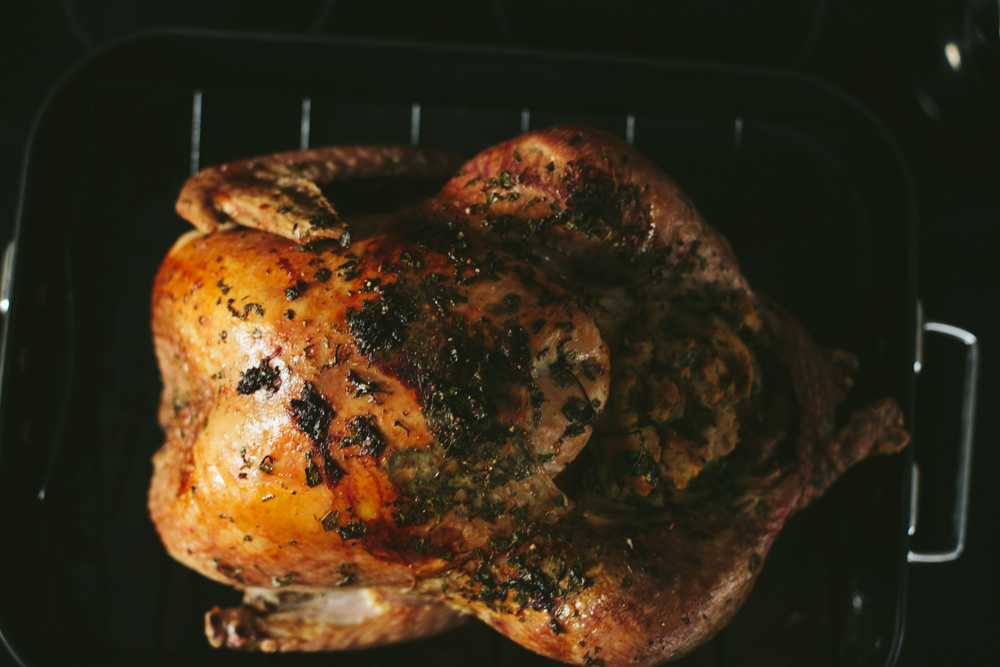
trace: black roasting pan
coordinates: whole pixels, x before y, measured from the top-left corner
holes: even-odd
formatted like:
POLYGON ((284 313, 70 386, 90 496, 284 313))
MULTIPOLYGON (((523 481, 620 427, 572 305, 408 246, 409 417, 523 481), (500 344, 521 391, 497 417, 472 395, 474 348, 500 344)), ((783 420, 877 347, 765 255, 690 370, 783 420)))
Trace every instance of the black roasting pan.
MULTIPOLYGON (((15 239, 8 254, 0 404, 0 542, 0 634, 21 665, 481 665, 548 664, 477 624, 415 643, 337 656, 237 654, 210 649, 202 635, 202 614, 214 604, 236 604, 238 594, 180 567, 163 551, 144 507, 152 455, 163 439, 155 420, 160 384, 151 345, 149 300, 152 280, 161 258, 186 225, 172 211, 182 181, 200 166, 307 145, 368 142, 413 142, 472 153, 527 129, 577 120, 620 134, 674 177, 711 222, 728 236, 750 280, 795 312, 822 343, 851 350, 862 359, 853 403, 887 395, 899 397, 913 418, 917 317, 915 197, 906 166, 882 125, 859 104, 830 85, 796 74, 652 60, 338 39, 313 40, 168 31, 134 36, 105 49, 65 77, 39 114, 26 158, 15 239)), ((828 495, 793 520, 779 539, 745 608, 717 638, 678 665, 892 665, 902 636, 912 463, 910 452, 867 462, 847 474, 828 495)))

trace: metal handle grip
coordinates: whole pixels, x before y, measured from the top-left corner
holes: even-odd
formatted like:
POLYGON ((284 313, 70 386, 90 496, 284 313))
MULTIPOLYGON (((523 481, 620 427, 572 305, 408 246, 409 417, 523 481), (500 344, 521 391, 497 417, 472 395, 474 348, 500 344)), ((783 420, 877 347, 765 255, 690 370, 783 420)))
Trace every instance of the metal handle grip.
MULTIPOLYGON (((956 480, 954 522, 954 544, 950 549, 930 552, 908 551, 907 562, 932 563, 949 562, 957 559, 964 550, 967 526, 974 423, 979 356, 978 340, 974 334, 954 326, 937 322, 925 322, 922 328, 923 332, 941 334, 958 340, 966 345, 966 349, 957 475, 956 480)), ((919 477, 918 470, 914 464, 912 485, 910 534, 915 533, 919 477)), ((915 368, 920 369, 919 360, 915 368)))
POLYGON ((6 315, 10 307, 10 301, 12 290, 14 263, 15 241, 11 239, 8 243, 3 254, 2 263, 2 268, 0 268, 0 315, 6 315))

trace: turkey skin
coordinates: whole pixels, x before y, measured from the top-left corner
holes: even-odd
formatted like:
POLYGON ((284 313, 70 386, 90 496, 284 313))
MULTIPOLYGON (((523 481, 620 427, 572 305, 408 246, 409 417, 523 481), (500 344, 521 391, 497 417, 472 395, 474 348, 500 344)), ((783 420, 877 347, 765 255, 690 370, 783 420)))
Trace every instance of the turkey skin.
POLYGON ((154 282, 152 334, 164 385, 159 417, 167 439, 155 458, 148 509, 170 556, 210 578, 246 591, 243 607, 208 611, 205 630, 212 645, 267 651, 354 649, 427 636, 475 617, 535 652, 573 664, 652 665, 682 656, 711 638, 739 610, 784 522, 832 484, 847 468, 872 454, 896 452, 908 442, 897 402, 885 398, 836 421, 858 363, 849 353, 820 348, 789 313, 748 284, 731 249, 671 180, 624 142, 589 127, 570 125, 533 132, 487 150, 465 163, 448 153, 404 147, 340 147, 274 155, 208 169, 186 183, 176 209, 195 226, 168 253, 154 282), (437 192, 388 211, 340 212, 335 192, 374 179, 388 192, 416 181, 432 183, 437 192))

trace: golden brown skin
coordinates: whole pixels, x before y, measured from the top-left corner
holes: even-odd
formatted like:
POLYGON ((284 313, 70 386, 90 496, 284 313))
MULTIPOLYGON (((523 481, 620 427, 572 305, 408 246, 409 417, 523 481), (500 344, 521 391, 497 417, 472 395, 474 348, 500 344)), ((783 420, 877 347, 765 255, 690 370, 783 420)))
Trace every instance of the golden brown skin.
MULTIPOLYGON (((296 587, 323 587, 341 581, 346 567, 360 584, 409 586, 448 567, 444 560, 421 556, 407 545, 408 535, 396 529, 398 491, 386 467, 396 452, 424 452, 442 466, 419 401, 420 390, 406 384, 440 379, 400 377, 400 370, 370 363, 354 342, 346 316, 379 295, 366 287, 366 281, 381 280, 380 291, 392 285, 392 278, 378 269, 384 262, 400 263, 405 246, 389 236, 358 240, 347 252, 334 244, 316 252, 300 250, 274 235, 237 228, 206 236, 195 233, 183 237, 171 251, 155 283, 154 333, 165 386, 160 418, 168 430, 168 444, 158 453, 150 507, 168 549, 186 564, 221 582, 270 587, 272 579, 289 576, 296 587), (349 525, 366 532, 365 540, 345 539, 338 533, 349 525), (285 291, 308 279, 308 284, 292 302, 285 291), (246 382, 263 368, 271 379, 253 384, 246 382), (331 272, 325 282, 314 279, 323 268, 331 272), (377 442, 365 443, 359 425, 377 442)), ((551 456, 544 467, 510 487, 508 491, 559 493, 548 478, 585 443, 589 428, 575 437, 560 438, 569 420, 557 410, 562 395, 579 393, 580 388, 553 385, 547 365, 557 357, 553 339, 564 336, 556 321, 574 325, 563 348, 606 369, 607 352, 596 326, 558 287, 550 305, 537 304, 542 287, 527 292, 516 278, 507 275, 463 288, 465 302, 452 309, 465 330, 483 329, 488 306, 503 305, 502 324, 530 329, 537 317, 547 317, 548 323, 526 337, 532 350, 550 349, 530 359, 528 371, 548 398, 535 429, 528 396, 516 396, 504 424, 532 434, 530 455, 551 456), (502 297, 516 290, 522 297, 517 312, 510 316, 502 297)), ((466 550, 482 547, 492 534, 509 530, 510 518, 460 523, 466 550)), ((590 396, 603 404, 609 386, 606 370, 581 381, 590 396)), ((451 269, 445 256, 425 251, 422 271, 443 275, 451 269)), ((429 328, 442 327, 429 302, 418 315, 429 328)), ((434 285, 435 290, 455 289, 447 277, 434 285)), ((447 520, 436 529, 451 528, 447 520)))
MULTIPOLYGON (((153 290, 153 332, 165 387, 160 417, 168 438, 157 456, 148 505, 170 555, 207 576, 241 588, 271 588, 286 596, 276 604, 210 612, 207 630, 214 645, 270 650, 322 650, 374 645, 445 629, 469 612, 538 653, 575 664, 651 665, 683 655, 713 636, 740 607, 784 521, 824 491, 846 468, 871 454, 895 452, 908 442, 895 401, 882 400, 836 425, 835 408, 845 397, 855 363, 849 355, 819 348, 790 315, 748 286, 725 239, 703 221, 673 182, 618 139, 582 126, 563 126, 521 136, 472 158, 438 194, 417 207, 355 221, 352 241, 308 227, 310 214, 283 209, 281 218, 259 216, 262 181, 276 190, 266 196, 293 199, 310 186, 282 180, 289 161, 303 174, 343 173, 335 151, 287 154, 197 176, 185 189, 177 210, 208 232, 182 236, 163 263, 153 290), (370 589, 368 623, 326 615, 332 590, 370 589), (220 207, 244 227, 207 225, 204 213, 220 207), (299 247, 304 223, 310 238, 336 239, 299 247), (255 171, 254 182, 225 176, 241 169, 255 171)), ((374 163, 398 149, 358 148, 374 163)))

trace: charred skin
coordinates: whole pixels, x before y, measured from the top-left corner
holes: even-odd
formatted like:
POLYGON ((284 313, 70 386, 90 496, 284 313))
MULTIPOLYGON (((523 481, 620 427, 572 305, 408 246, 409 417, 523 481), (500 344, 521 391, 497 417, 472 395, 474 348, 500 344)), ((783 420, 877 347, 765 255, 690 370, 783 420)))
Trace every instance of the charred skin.
POLYGON ((535 652, 577 664, 656 664, 690 652, 721 629, 746 598, 774 539, 788 518, 825 490, 849 466, 872 454, 896 452, 908 442, 896 403, 887 399, 855 413, 842 428, 834 420, 856 364, 849 354, 824 350, 780 307, 749 288, 725 239, 705 223, 674 183, 618 139, 581 126, 563 126, 522 136, 470 159, 435 196, 409 209, 355 221, 350 243, 308 207, 333 208, 326 199, 301 199, 315 180, 430 168, 448 160, 411 149, 345 148, 287 154, 208 170, 187 184, 177 210, 203 230, 180 238, 160 268, 153 292, 153 333, 165 388, 159 417, 168 437, 157 457, 148 505, 171 556, 220 583, 285 595, 279 605, 212 611, 206 627, 213 644, 267 650, 329 650, 396 641, 445 629, 471 613, 535 652), (363 630, 324 612, 338 589, 369 589, 382 631, 363 630), (269 218, 263 197, 307 202, 269 218), (206 222, 221 212, 248 228, 206 222))

